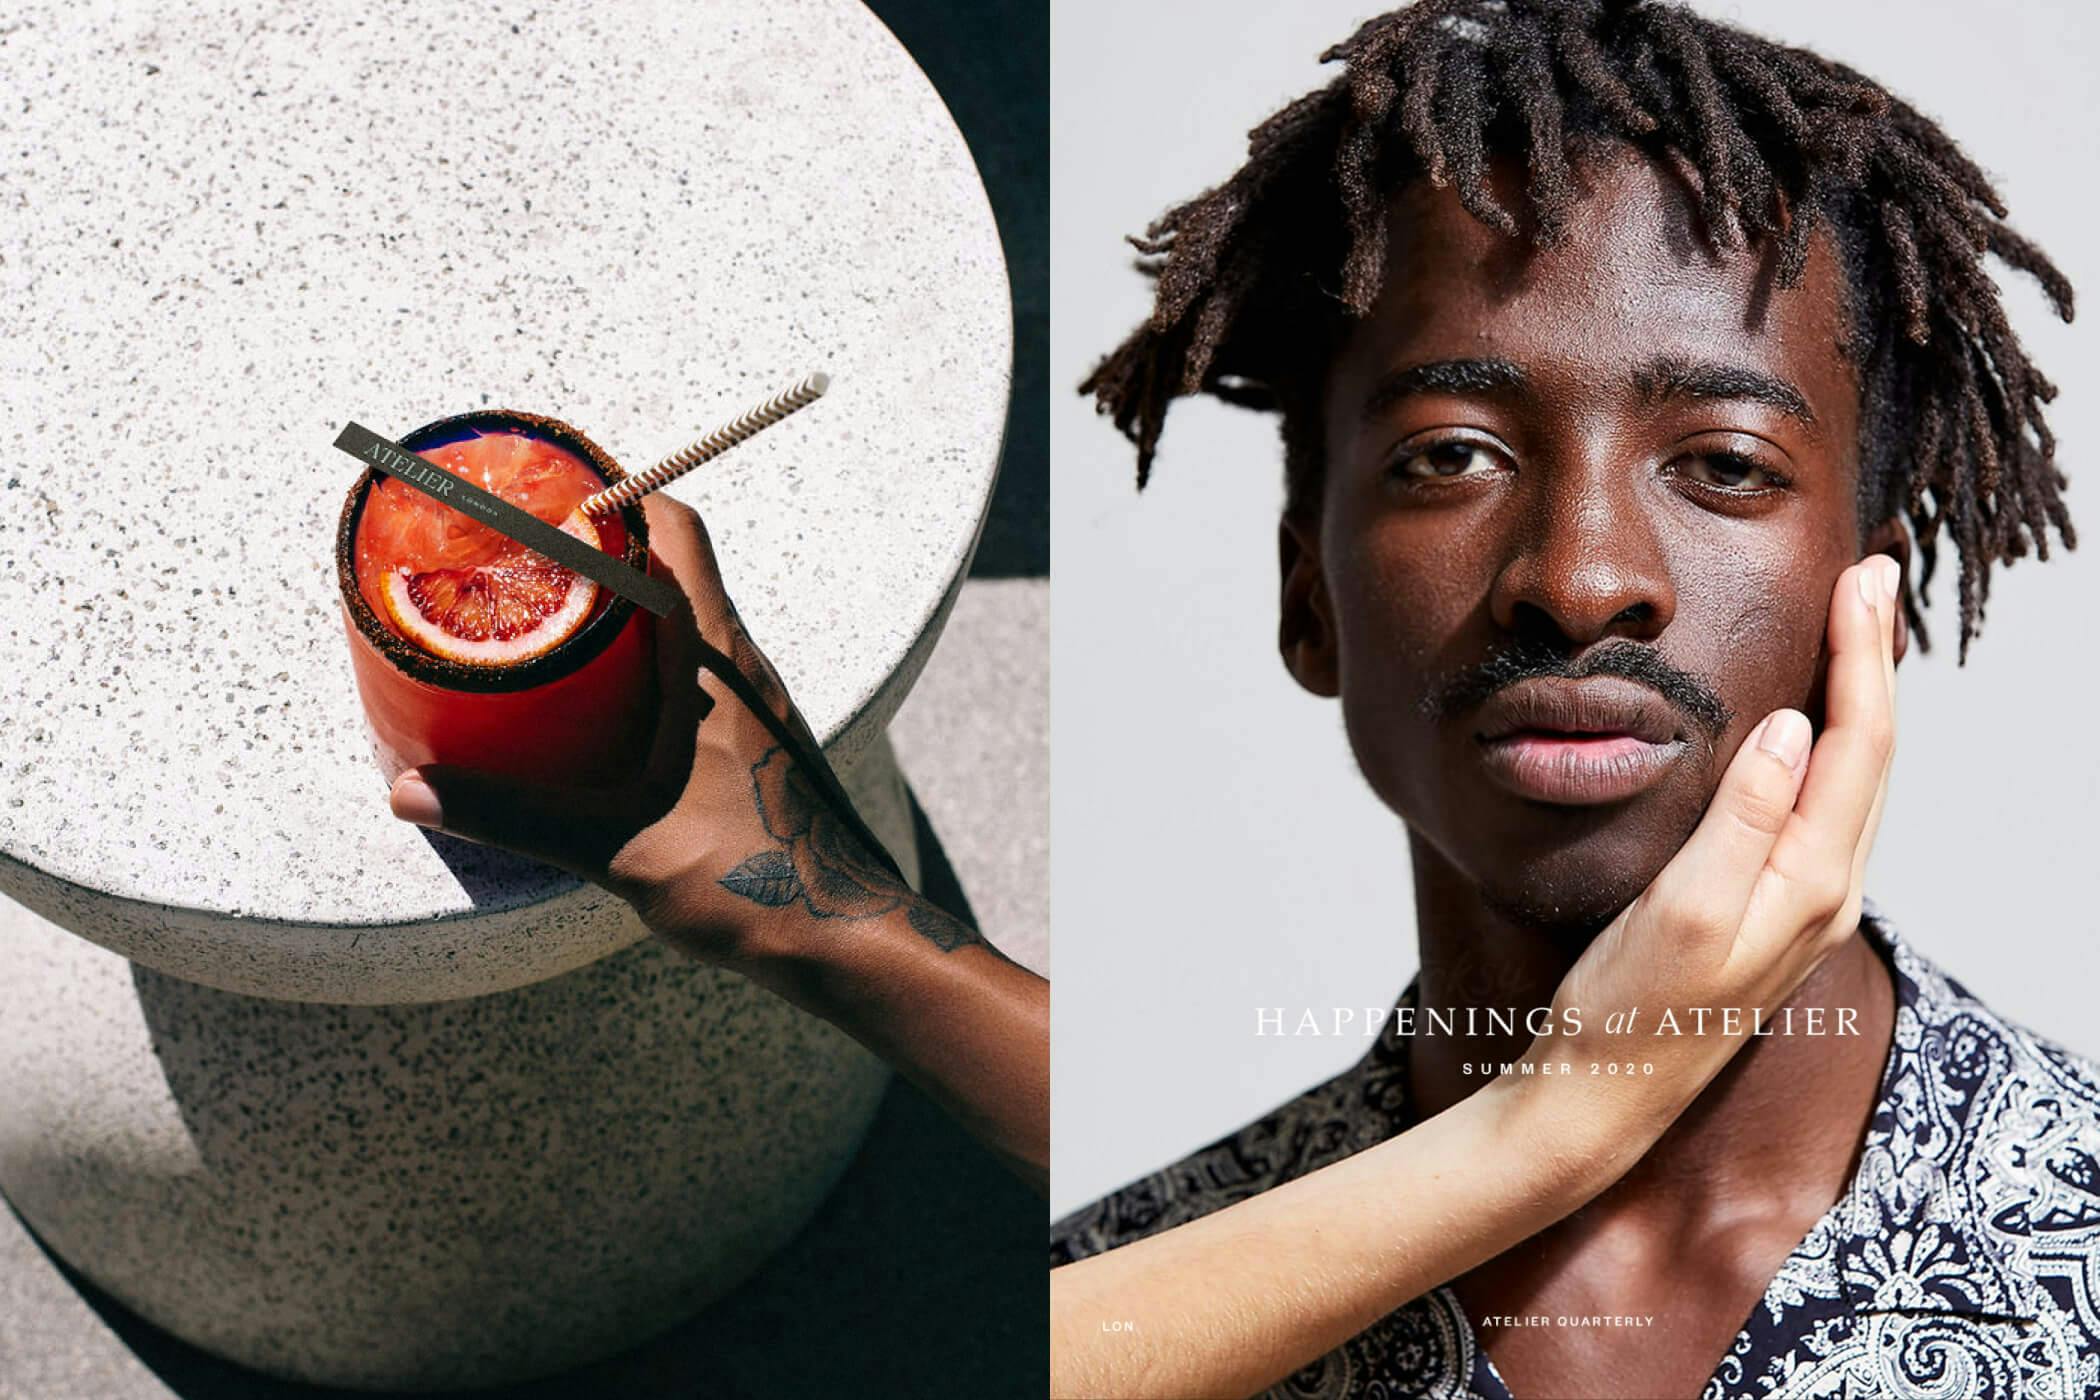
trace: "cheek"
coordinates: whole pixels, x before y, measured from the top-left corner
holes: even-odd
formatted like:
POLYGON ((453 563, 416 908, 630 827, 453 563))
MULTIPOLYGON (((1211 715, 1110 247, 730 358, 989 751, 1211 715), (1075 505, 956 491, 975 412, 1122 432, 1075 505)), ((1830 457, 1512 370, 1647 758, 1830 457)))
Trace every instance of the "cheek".
POLYGON ((1429 679, 1478 660, 1476 614, 1484 607, 1486 555, 1476 542, 1446 535, 1431 542, 1402 527, 1404 517, 1345 539, 1335 532, 1324 556, 1337 645, 1343 726, 1359 771, 1387 807, 1412 822, 1436 810, 1440 767, 1426 758, 1437 746, 1437 731, 1419 707, 1429 679))
POLYGON ((1681 593, 1678 622, 1670 649, 1675 661, 1706 676, 1734 715, 1721 747, 1728 755, 1770 711, 1789 706, 1817 716, 1810 702, 1818 694, 1830 588, 1841 566, 1805 569, 1798 557, 1765 559, 1737 557, 1726 572, 1716 572, 1681 593))
POLYGON ((1395 516, 1371 529, 1333 537, 1326 542, 1327 580, 1333 608, 1345 700, 1374 709, 1415 702, 1421 677, 1452 665, 1445 652, 1464 632, 1467 621, 1487 592, 1465 541, 1445 535, 1431 540, 1406 528, 1406 517, 1395 516))

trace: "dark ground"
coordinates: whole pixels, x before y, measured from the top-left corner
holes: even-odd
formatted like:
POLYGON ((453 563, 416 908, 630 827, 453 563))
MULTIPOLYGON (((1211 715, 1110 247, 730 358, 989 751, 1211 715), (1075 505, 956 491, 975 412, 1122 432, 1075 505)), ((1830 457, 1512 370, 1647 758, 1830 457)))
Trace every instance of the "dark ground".
POLYGON ((1048 248, 1049 189, 1048 0, 866 0, 933 80, 964 134, 990 193, 1012 281, 1015 325, 1014 381, 1001 477, 972 572, 975 577, 1047 577, 1049 570, 1048 393, 1048 248))

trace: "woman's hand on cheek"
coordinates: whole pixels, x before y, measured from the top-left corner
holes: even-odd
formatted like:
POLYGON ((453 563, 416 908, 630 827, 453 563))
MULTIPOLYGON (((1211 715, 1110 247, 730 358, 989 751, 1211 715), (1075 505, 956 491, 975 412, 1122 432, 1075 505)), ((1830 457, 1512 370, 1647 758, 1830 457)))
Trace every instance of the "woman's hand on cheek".
POLYGON ((1894 743, 1896 563, 1877 555, 1845 571, 1834 590, 1828 630, 1830 658, 1825 731, 1812 747, 1809 720, 1796 710, 1777 710, 1756 727, 1734 755, 1700 824, 1658 877, 1587 949, 1557 990, 1556 1012, 1578 1011, 1580 1036, 1534 1043, 1532 1057, 1567 1058, 1572 1044, 1582 1058, 1653 1063, 1656 1073, 1635 1080, 1653 1092, 1631 1095, 1618 1080, 1608 1098, 1615 1112, 1657 1116, 1658 1130, 1700 1091, 1744 1042, 1754 1013, 1767 1014, 1786 1002, 1812 970, 1858 928, 1865 866, 1882 812, 1894 743), (1705 1034, 1692 1033, 1694 1008, 1735 1008, 1739 1014, 1733 1036, 1709 1020, 1705 1034), (1679 1035, 1659 1030, 1666 1010, 1676 1012, 1679 1035))

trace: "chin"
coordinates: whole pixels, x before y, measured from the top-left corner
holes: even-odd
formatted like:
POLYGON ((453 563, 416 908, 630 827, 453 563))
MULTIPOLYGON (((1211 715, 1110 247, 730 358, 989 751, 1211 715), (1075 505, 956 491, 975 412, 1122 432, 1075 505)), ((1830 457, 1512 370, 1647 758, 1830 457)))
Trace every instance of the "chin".
POLYGON ((1557 943, 1584 945, 1602 931, 1639 894, 1639 886, 1623 894, 1595 887, 1565 888, 1545 880, 1503 887, 1482 887, 1482 901, 1493 913, 1511 923, 1537 930, 1557 943))
POLYGON ((1649 841, 1597 831, 1585 839, 1527 856, 1515 855, 1506 843, 1476 863, 1461 863, 1461 869, 1471 869, 1483 903, 1501 917, 1550 935, 1556 942, 1585 943, 1606 926, 1650 884, 1674 852, 1654 852, 1649 841))

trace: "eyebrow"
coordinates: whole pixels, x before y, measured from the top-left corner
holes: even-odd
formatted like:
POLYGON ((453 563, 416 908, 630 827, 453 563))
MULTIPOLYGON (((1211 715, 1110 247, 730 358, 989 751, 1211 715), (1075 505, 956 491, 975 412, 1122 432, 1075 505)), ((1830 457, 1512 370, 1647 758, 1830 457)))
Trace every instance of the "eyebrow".
POLYGON ((1427 362, 1383 374, 1374 384, 1362 409, 1364 418, 1375 418, 1410 396, 1429 393, 1470 394, 1522 386, 1526 379, 1521 369, 1511 361, 1492 358, 1461 358, 1427 362))
POLYGON ((1804 395, 1795 385, 1780 377, 1746 367, 1715 362, 1696 362, 1668 356, 1651 360, 1634 371, 1634 383, 1639 392, 1652 402, 1676 397, 1757 402, 1776 409, 1811 427, 1818 422, 1804 395))
MULTIPOLYGON (((1818 422, 1802 391, 1783 378, 1743 366, 1662 356, 1637 366, 1631 378, 1637 391, 1651 403, 1677 397, 1755 402, 1769 406, 1812 427, 1818 422)), ((1526 378, 1521 368, 1511 361, 1495 358, 1459 358, 1426 362, 1389 372, 1378 379, 1364 402, 1363 417, 1373 419, 1407 398, 1421 393, 1475 394, 1525 386, 1526 378)))

